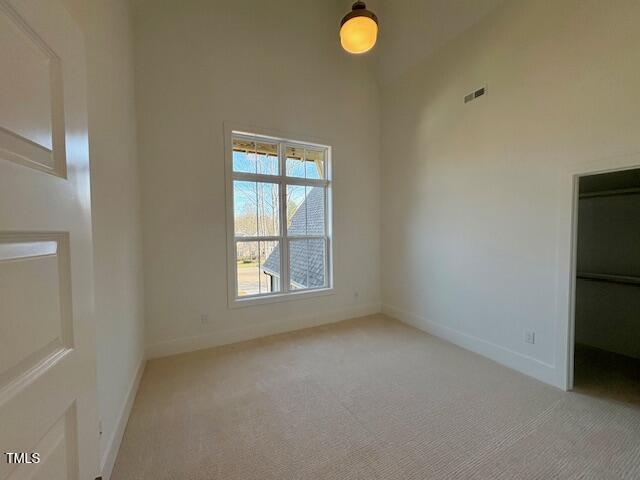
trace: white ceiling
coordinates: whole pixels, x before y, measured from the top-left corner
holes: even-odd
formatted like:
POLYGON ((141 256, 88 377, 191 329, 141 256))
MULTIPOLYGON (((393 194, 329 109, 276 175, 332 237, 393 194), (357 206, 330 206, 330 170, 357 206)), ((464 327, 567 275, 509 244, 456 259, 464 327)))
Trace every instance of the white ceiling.
MULTIPOLYGON (((429 56, 436 50, 460 34, 482 18, 505 0, 364 0, 369 8, 378 16, 380 26, 378 43, 373 51, 367 55, 366 61, 370 62, 380 84, 384 85, 397 78, 403 73, 429 56)), ((355 0, 333 0, 329 5, 337 11, 336 22, 336 37, 341 16, 351 10, 351 6, 355 0)), ((134 7, 158 0, 130 0, 134 7)), ((304 0, 323 2, 328 0, 304 0)))
MULTIPOLYGON (((365 0, 368 8, 378 15, 380 27, 378 43, 372 55, 372 61, 380 83, 384 85, 397 78, 404 72, 430 55, 436 50, 463 32, 505 0, 365 0)), ((340 0, 347 12, 352 1, 340 0)))

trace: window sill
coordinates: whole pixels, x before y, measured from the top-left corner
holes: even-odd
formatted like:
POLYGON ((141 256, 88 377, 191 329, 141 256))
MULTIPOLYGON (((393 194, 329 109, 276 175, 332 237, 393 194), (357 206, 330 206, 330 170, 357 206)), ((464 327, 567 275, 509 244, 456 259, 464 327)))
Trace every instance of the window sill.
POLYGON ((336 294, 333 287, 328 288, 317 289, 309 291, 292 292, 281 294, 276 294, 260 297, 254 297, 234 299, 229 301, 229 308, 233 309, 238 308, 254 306, 299 300, 336 294))

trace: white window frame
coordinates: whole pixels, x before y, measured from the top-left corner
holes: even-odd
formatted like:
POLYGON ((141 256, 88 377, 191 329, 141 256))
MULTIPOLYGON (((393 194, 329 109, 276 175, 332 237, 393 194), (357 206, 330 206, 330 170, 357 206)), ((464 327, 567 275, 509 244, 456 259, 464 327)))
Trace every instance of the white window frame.
POLYGON ((227 239, 228 303, 230 308, 256 305, 314 297, 333 293, 332 204, 332 177, 331 146, 322 143, 296 140, 280 135, 267 134, 254 128, 236 128, 225 124, 225 177, 226 193, 227 239), (280 231, 278 236, 235 237, 234 200, 234 180, 257 181, 277 184, 279 189, 279 219, 280 231), (278 241, 280 250, 280 292, 243 296, 238 296, 237 271, 237 250, 236 246, 238 241, 278 241), (320 186, 325 188, 325 235, 291 236, 287 234, 286 185, 320 186), (325 287, 290 290, 289 279, 289 256, 288 247, 289 241, 298 239, 325 239, 325 287), (237 172, 233 171, 233 138, 241 138, 252 141, 264 141, 278 144, 279 175, 237 172), (286 176, 286 164, 285 151, 287 145, 299 148, 325 149, 325 179, 306 179, 286 176))

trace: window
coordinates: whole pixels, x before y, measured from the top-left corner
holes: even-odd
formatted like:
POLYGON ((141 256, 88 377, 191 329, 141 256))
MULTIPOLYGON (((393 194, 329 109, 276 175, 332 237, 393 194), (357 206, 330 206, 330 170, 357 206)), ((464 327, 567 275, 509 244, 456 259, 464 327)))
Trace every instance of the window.
POLYGON ((233 220, 229 226, 229 265, 231 289, 230 300, 237 304, 263 300, 270 297, 274 300, 315 291, 325 291, 331 288, 330 167, 330 147, 231 131, 228 185, 229 190, 228 203, 229 218, 233 220))

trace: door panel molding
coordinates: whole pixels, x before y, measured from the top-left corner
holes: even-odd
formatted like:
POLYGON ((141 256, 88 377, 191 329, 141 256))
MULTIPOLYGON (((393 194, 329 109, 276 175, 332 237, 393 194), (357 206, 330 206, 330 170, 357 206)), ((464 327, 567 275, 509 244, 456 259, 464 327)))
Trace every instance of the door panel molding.
POLYGON ((12 80, 16 83, 4 88, 3 104, 15 104, 18 109, 12 109, 4 116, 0 113, 0 157, 42 171, 66 178, 64 94, 61 60, 53 48, 40 37, 6 0, 0 0, 0 34, 4 48, 0 47, 0 63, 4 68, 18 70, 12 80), (24 82, 24 77, 21 73, 41 76, 41 78, 31 78, 29 82, 24 82), (32 53, 28 62, 24 58, 28 51, 32 53), (31 122, 37 118, 37 128, 33 128, 31 122), (17 121, 9 118, 19 112, 17 121), (30 113, 33 117, 27 118, 30 113))

